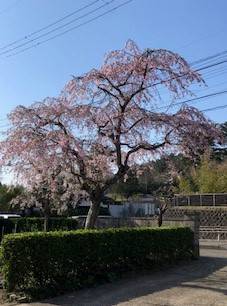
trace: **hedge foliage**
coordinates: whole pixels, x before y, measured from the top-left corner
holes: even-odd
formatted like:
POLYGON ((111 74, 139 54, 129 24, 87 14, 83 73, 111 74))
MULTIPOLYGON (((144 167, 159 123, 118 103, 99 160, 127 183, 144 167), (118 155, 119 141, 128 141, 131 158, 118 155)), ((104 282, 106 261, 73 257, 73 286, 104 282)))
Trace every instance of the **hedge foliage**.
MULTIPOLYGON (((44 227, 44 218, 32 218, 24 217, 26 218, 21 218, 16 221, 17 225, 17 232, 26 232, 43 231, 44 227)), ((57 217, 52 217, 48 219, 48 231, 69 230, 73 230, 77 229, 78 224, 77 220, 71 218, 57 217)))
POLYGON ((166 262, 192 257, 193 251, 193 232, 188 228, 164 228, 127 228, 100 230, 81 230, 65 232, 44 232, 16 234, 6 235, 2 242, 3 266, 4 287, 9 292, 22 292, 34 298, 51 296, 75 289, 90 285, 102 281, 106 281, 124 271, 137 269, 142 267, 146 268, 166 262))
MULTIPOLYGON (((12 233, 16 231, 17 232, 26 232, 43 231, 44 229, 44 218, 32 217, 26 217, 22 218, 0 219, 0 235, 12 233)), ((48 221, 48 230, 50 231, 63 230, 73 230, 77 229, 78 222, 75 219, 59 217, 57 218, 50 217, 48 221)))

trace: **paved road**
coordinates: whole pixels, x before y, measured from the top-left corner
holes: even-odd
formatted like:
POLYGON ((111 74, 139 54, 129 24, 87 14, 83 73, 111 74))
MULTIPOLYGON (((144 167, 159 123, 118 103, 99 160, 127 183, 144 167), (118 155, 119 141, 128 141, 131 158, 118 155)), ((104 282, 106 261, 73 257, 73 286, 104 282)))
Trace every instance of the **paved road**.
MULTIPOLYGON (((112 305, 127 306, 147 305, 154 306, 227 306, 227 250, 223 249, 201 249, 201 259, 191 262, 187 264, 143 275, 125 278, 112 284, 101 285, 96 288, 88 289, 79 291, 52 299, 37 303, 30 304, 30 306, 70 306, 74 305, 79 306, 108 306, 112 305)), ((28 306, 28 304, 21 304, 21 306, 28 306)))

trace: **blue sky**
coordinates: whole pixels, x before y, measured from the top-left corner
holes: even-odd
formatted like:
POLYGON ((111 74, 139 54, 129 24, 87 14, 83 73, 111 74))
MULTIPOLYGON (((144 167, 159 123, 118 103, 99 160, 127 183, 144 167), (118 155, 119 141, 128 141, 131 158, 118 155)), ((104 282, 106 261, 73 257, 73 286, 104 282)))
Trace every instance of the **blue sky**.
MULTIPOLYGON (((106 52, 115 49, 121 48, 128 38, 135 40, 141 48, 165 48, 177 52, 190 62, 222 51, 227 50, 227 42, 226 38, 227 30, 226 23, 227 1, 223 0, 214 1, 210 0, 133 0, 131 3, 93 22, 54 40, 13 57, 8 58, 4 55, 0 55, 0 130, 4 129, 6 115, 18 104, 28 105, 47 96, 56 96, 72 75, 78 75, 101 64, 103 56, 106 52)), ((26 35, 91 2, 93 0, 0 0, 0 47, 26 35)), ((208 87, 198 92, 198 96, 227 89, 227 63, 216 68, 217 72, 211 71, 204 77, 207 82, 208 87)), ((195 104, 200 110, 218 105, 227 104, 227 94, 195 104)), ((222 122, 227 120, 227 109, 206 113, 214 121, 222 122)), ((126 0, 115 0, 112 6, 122 3, 126 0)), ((96 6, 100 5, 110 0, 101 0, 96 6)), ((168 97, 164 97, 168 103, 168 97)))

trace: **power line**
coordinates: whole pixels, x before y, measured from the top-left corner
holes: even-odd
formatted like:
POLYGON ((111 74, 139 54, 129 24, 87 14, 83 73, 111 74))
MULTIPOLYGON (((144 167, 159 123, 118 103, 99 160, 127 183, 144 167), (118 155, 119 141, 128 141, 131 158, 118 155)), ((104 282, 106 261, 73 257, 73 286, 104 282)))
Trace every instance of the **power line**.
POLYGON ((31 37, 53 26, 74 15, 92 6, 101 0, 96 0, 76 10, 69 14, 65 15, 65 16, 58 19, 56 21, 49 24, 43 27, 39 28, 39 29, 28 34, 23 37, 5 45, 1 47, 0 46, 0 50, 2 50, 14 45, 22 41, 26 40, 31 37))
POLYGON ((212 60, 216 58, 224 55, 225 57, 227 54, 227 50, 225 50, 223 51, 210 56, 203 58, 201 58, 189 64, 191 65, 192 65, 192 66, 200 63, 205 61, 212 60))
MULTIPOLYGON (((227 56, 227 50, 223 51, 205 58, 201 58, 191 63, 190 64, 190 65, 194 65, 199 63, 206 62, 206 66, 199 67, 196 69, 193 70, 197 72, 198 72, 214 67, 227 63, 227 57, 221 58, 218 62, 214 62, 207 64, 207 60, 209 61, 226 54, 227 56)), ((205 80, 213 78, 214 76, 218 76, 221 75, 226 72, 226 69, 227 67, 219 68, 219 67, 210 71, 209 70, 204 74, 202 75, 205 80), (204 76, 209 76, 209 78, 204 78, 204 76)), ((153 86, 158 85, 160 85, 173 79, 177 79, 181 77, 185 76, 189 73, 187 72, 184 74, 182 74, 178 76, 175 76, 165 81, 154 84, 153 86)))
MULTIPOLYGON (((203 79, 206 81, 215 77, 221 76, 227 72, 227 67, 217 67, 216 66, 221 65, 226 63, 227 61, 220 61, 222 62, 213 63, 212 65, 208 65, 201 67, 197 69, 195 69, 196 72, 208 69, 208 71, 202 74, 203 79), (214 66, 216 67, 216 68, 210 71, 209 68, 215 67, 214 66)), ((164 81, 157 83, 151 86, 161 85, 164 83, 165 83, 172 80, 177 79, 181 77, 186 76, 189 72, 184 73, 186 74, 181 74, 177 76, 175 76, 164 81)))
POLYGON ((189 102, 193 102, 199 100, 212 97, 224 94, 227 94, 227 90, 222 90, 224 91, 221 91, 209 94, 194 98, 186 100, 185 100, 181 102, 174 103, 170 105, 165 105, 158 108, 155 110, 165 109, 163 108, 170 107, 177 106, 185 104, 189 102))
POLYGON ((204 80, 205 80, 206 83, 207 81, 215 78, 218 78, 226 74, 227 73, 227 69, 225 68, 226 69, 222 69, 212 73, 207 73, 204 75, 202 75, 204 80))
MULTIPOLYGON (((61 22, 67 19, 81 11, 85 10, 85 9, 90 7, 94 5, 100 1, 102 1, 100 0, 96 0, 64 16, 51 23, 47 24, 46 26, 42 27, 37 30, 32 32, 17 40, 4 46, 0 47, 0 50, 3 50, 17 43, 22 41, 27 40, 31 37, 61 22)), ((226 55, 227 53, 227 51, 223 51, 212 56, 210 56, 204 59, 200 59, 195 62, 191 63, 191 65, 197 64, 198 63, 203 62, 206 60, 210 60, 218 56, 226 55)), ((16 0, 14 3, 7 8, 5 9, 7 10, 13 6, 15 6, 20 0, 16 0)), ((102 0, 105 3, 105 5, 107 5, 111 3, 113 1, 104 0, 106 1, 102 0)), ((209 34, 210 35, 205 35, 205 37, 209 37, 211 35, 209 34)), ((189 43, 185 44, 187 45, 192 44, 193 42, 189 43)), ((216 32, 217 33, 221 31, 216 32)), ((198 39, 195 40, 198 41, 198 39)), ((0 13, 1 15, 1 10, 0 13)), ((64 26, 66 25, 61 25, 64 26)), ((214 35, 213 33, 212 36, 214 35)))
POLYGON ((199 42, 203 40, 205 40, 218 34, 221 32, 222 33, 224 33, 225 28, 221 28, 223 29, 219 30, 214 33, 201 36, 201 38, 195 39, 192 41, 180 47, 184 49, 186 47, 194 44, 195 43, 199 42))
MULTIPOLYGON (((10 46, 16 43, 17 42, 22 41, 56 24, 69 17, 77 12, 82 10, 93 5, 99 1, 101 0, 96 0, 85 6, 71 13, 44 27, 27 35, 23 38, 5 46, 1 47, 0 50, 10 46)), ((46 40, 37 43, 27 48, 25 48, 19 51, 8 56, 7 57, 15 56, 16 55, 30 49, 38 46, 46 42, 64 34, 92 21, 93 21, 93 17, 92 20, 88 20, 87 22, 80 24, 77 26, 69 29, 52 37, 51 37, 46 40)), ((15 48, 7 50, 3 53, 4 52, 0 53, 0 55, 3 54, 12 52, 14 50, 41 38, 42 37, 48 35, 62 27, 65 27, 68 23, 65 25, 63 25, 54 29, 35 38, 25 43, 15 47, 15 48)), ((227 55, 227 50, 220 52, 211 56, 205 57, 207 58, 202 58, 189 64, 193 65, 193 66, 197 64, 202 63, 206 61, 210 61, 218 57, 225 55, 227 55)), ((76 19, 77 20, 86 16, 87 14, 85 14, 76 19)), ((105 5, 109 5, 108 4, 114 0, 107 2, 105 0, 105 5)), ((102 13, 101 16, 95 16, 94 20, 102 16, 102 13)), ((94 11, 87 13, 89 14, 88 15, 97 10, 96 8, 94 11)), ((68 22, 72 24, 73 21, 68 22)), ((109 12, 108 10, 104 15, 109 12)), ((125 5, 124 2, 123 5, 125 5)), ((133 0, 129 1, 130 2, 133 0)))
MULTIPOLYGON (((222 90, 224 91, 221 91, 209 94, 194 98, 182 101, 183 102, 178 102, 171 105, 171 107, 176 106, 182 105, 188 103, 188 102, 192 102, 200 100, 207 98, 208 98, 221 95, 223 94, 227 94, 227 90, 222 90)), ((169 106, 170 105, 165 105, 163 106, 162 106, 158 108, 156 108, 156 110, 160 110, 165 108, 169 106)), ((0 126, 0 128, 4 126, 10 126, 10 124, 5 124, 7 125, 0 126)))
MULTIPOLYGON (((221 91, 205 95, 198 97, 193 98, 185 100, 184 101, 175 103, 162 106, 156 109, 156 110, 160 110, 165 108, 168 107, 172 107, 181 105, 185 104, 189 102, 192 102, 200 100, 207 98, 209 98, 220 95, 225 94, 227 93, 227 90, 222 90, 224 91, 221 91)), ((6 121, 9 119, 5 118, 0 119, 0 121, 6 121)), ((11 124, 7 124, 3 126, 0 126, 0 128, 9 126, 11 124)), ((225 84, 225 82, 223 82, 221 83, 216 85, 220 85, 225 84)), ((206 88, 209 89, 211 88, 206 88)))
POLYGON ((206 71, 204 75, 208 76, 209 74, 209 76, 213 74, 216 74, 223 71, 224 70, 226 70, 227 66, 223 66, 225 67, 215 67, 214 69, 210 70, 207 71, 207 73, 206 71))
POLYGON ((128 0, 119 5, 116 6, 111 9, 108 10, 103 13, 96 16, 86 21, 68 29, 53 36, 45 40, 39 42, 35 44, 21 50, 12 54, 11 54, 6 57, 11 57, 17 55, 26 51, 32 48, 38 47, 39 46, 45 43, 63 35, 74 30, 92 22, 114 11, 128 4, 134 0, 128 0))
POLYGON ((70 21, 53 29, 32 39, 28 39, 28 40, 12 48, 6 50, 2 52, 0 52, 0 55, 4 55, 5 54, 10 53, 15 50, 22 48, 22 47, 32 43, 33 42, 38 40, 41 38, 48 36, 53 33, 66 27, 74 23, 79 20, 84 18, 98 11, 114 2, 116 0, 111 0, 111 1, 104 3, 100 6, 70 21))
POLYGON ((227 60, 223 60, 221 61, 216 63, 210 64, 206 66, 196 69, 195 70, 196 72, 201 71, 205 69, 206 69, 217 66, 224 63, 227 63, 227 60))
MULTIPOLYGON (((172 106, 185 104, 186 103, 189 101, 193 101, 202 99, 208 97, 208 96, 211 97, 223 94, 226 94, 227 92, 227 90, 224 91, 220 92, 217 92, 209 95, 203 96, 193 99, 188 100, 174 104, 172 106)), ((214 107, 201 110, 199 111, 202 112, 207 112, 216 110, 223 109, 227 108, 227 105, 222 105, 220 106, 216 106, 214 107)), ((167 106, 163 106, 155 109, 156 110, 160 110, 167 107, 168 105, 167 106)), ((153 114, 154 111, 148 111, 148 112, 153 114)), ((142 108, 141 108, 142 111, 146 110, 142 108)))
MULTIPOLYGON (((199 100, 212 97, 215 96, 223 94, 226 94, 227 92, 226 90, 222 91, 221 91, 209 94, 203 96, 197 97, 190 99, 188 99, 182 102, 179 102, 162 106, 162 107, 157 108, 157 110, 163 109, 167 107, 171 107, 180 105, 199 100)), ((210 68, 210 67, 219 65, 227 61, 223 61, 221 62, 215 63, 211 65, 205 66, 198 69, 196 71, 204 70, 210 68)), ((163 82, 154 84, 153 86, 157 86, 157 85, 165 83, 164 82, 164 80, 163 82)), ((9 119, 6 118, 4 119, 0 119, 0 121, 4 121, 9 119)), ((172 78, 165 81, 166 82, 171 80, 172 79, 177 78, 175 77, 172 78)), ((224 82, 220 83, 222 84, 218 84, 216 85, 221 85, 226 83, 224 82)), ((184 74, 177 77, 181 77, 187 74, 184 74)), ((212 88, 208 88, 206 89, 210 89, 212 88)))
MULTIPOLYGON (((227 81, 223 81, 225 82, 215 83, 217 84, 212 84, 212 86, 208 86, 204 87, 203 88, 198 90, 194 90, 192 89, 191 91, 193 95, 200 93, 207 92, 223 85, 227 85, 227 81)), ((167 99, 169 96, 166 92, 164 95, 159 95, 161 96, 161 100, 163 100, 163 97, 165 100, 165 96, 167 99)), ((160 90, 159 93, 160 94, 160 90)))
MULTIPOLYGON (((210 61, 199 64, 201 65, 196 66, 192 66, 192 69, 198 69, 204 66, 204 65, 213 64, 220 61, 224 61, 227 60, 227 56, 224 58, 218 58, 217 60, 213 61, 210 62, 210 61)), ((212 70, 209 71, 211 72, 213 71, 214 72, 218 69, 220 68, 218 66, 216 69, 216 67, 212 70)))
MULTIPOLYGON (((172 104, 171 106, 177 106, 185 104, 189 102, 193 102, 199 100, 216 96, 224 94, 227 94, 227 90, 223 90, 225 91, 222 91, 206 95, 191 99, 185 100, 185 101, 172 104)), ((216 106, 214 107, 201 110, 199 111, 203 112, 207 112, 215 110, 223 109, 227 107, 227 105, 222 105, 220 106, 216 106)), ((7 124, 3 125, 0 125, 0 128, 7 128, 11 126, 11 124, 7 124)), ((164 108, 168 107, 168 105, 164 106, 161 107, 155 109, 157 110, 160 110, 164 108)))
MULTIPOLYGON (((166 105, 159 108, 157 109, 162 109, 166 107, 174 106, 182 104, 189 102, 190 102, 202 99, 207 98, 221 94, 225 94, 226 92, 225 90, 221 92, 218 92, 203 96, 196 98, 189 99, 182 102, 175 103, 171 105, 166 105)), ((211 67, 223 64, 223 63, 227 62, 226 60, 219 62, 211 64, 212 65, 207 65, 196 70, 197 71, 199 71, 211 68, 211 67)), ((160 83, 157 83, 152 86, 156 86, 158 85, 176 78, 181 77, 189 73, 185 73, 185 74, 180 75, 167 80, 160 83)), ((1 121, 6 121, 9 119, 5 118, 0 120, 1 121)), ((208 57, 210 58, 216 56, 216 55, 208 57)), ((224 82, 220 84, 216 84, 219 85, 223 84, 226 82, 224 82)), ((199 59, 201 60, 195 61, 196 62, 200 61, 203 59, 199 59)), ((223 54, 223 52, 221 53, 218 54, 223 54)), ((132 1, 127 1, 129 2, 133 1, 131 0, 132 1)), ((209 89, 211 88, 206 88, 209 89)), ((9 125, 4 125, 7 126, 9 125)), ((1 125, 0 128, 2 127, 1 125)), ((223 51, 225 52, 227 51, 223 51)))
MULTIPOLYGON (((177 75, 166 80, 157 82, 158 83, 153 84, 150 86, 148 87, 154 87, 160 85, 164 85, 162 84, 172 81, 170 80, 175 80, 188 75, 190 72, 191 71, 178 75, 177 75)), ((224 60, 213 64, 207 65, 206 66, 193 70, 196 72, 202 71, 209 68, 220 65, 224 63, 227 63, 227 60, 224 60)))
POLYGON ((223 109, 227 108, 227 104, 225 105, 223 105, 210 108, 202 110, 200 111, 204 112, 207 112, 217 110, 223 109))
MULTIPOLYGON (((172 106, 177 105, 183 104, 191 101, 197 100, 203 98, 212 96, 212 94, 211 94, 204 96, 205 97, 190 99, 182 102, 174 103, 170 103, 170 104, 163 107, 161 108, 166 108, 167 106, 167 110, 165 111, 168 111, 172 106)), ((196 71, 196 72, 211 68, 212 67, 217 66, 219 65, 227 62, 227 60, 223 60, 221 61, 216 63, 210 64, 200 68, 194 70, 196 71)), ((180 76, 174 77, 172 78, 178 79, 178 77, 181 77, 187 75, 187 73, 180 76)), ((218 93, 214 93, 213 95, 223 94, 225 92, 220 92, 218 93)), ((164 81, 167 82, 168 82, 168 80, 164 81)), ((161 84, 163 83, 159 83, 158 85, 161 84)), ((171 79, 170 80, 171 82, 171 79)))

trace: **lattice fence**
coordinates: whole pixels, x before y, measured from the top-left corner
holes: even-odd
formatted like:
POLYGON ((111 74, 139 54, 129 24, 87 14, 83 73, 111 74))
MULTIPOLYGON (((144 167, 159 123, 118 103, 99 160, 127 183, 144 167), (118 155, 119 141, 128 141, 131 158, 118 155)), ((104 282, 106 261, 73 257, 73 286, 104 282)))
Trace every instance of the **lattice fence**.
POLYGON ((200 230, 199 234, 201 239, 227 240, 227 209, 221 208, 215 208, 197 209, 171 208, 165 213, 165 218, 172 217, 183 217, 186 213, 186 216, 189 212, 193 214, 199 214, 200 224, 200 230))
POLYGON ((200 239, 205 239, 218 240, 227 240, 227 227, 206 227, 201 226, 199 232, 200 239))
POLYGON ((213 227, 222 226, 226 226, 227 228, 227 208, 226 210, 221 208, 214 208, 200 209, 202 210, 196 209, 194 210, 192 209, 172 208, 168 210, 167 210, 165 214, 166 217, 181 217, 190 212, 190 213, 199 214, 200 220, 200 226, 215 226, 213 227))

